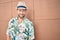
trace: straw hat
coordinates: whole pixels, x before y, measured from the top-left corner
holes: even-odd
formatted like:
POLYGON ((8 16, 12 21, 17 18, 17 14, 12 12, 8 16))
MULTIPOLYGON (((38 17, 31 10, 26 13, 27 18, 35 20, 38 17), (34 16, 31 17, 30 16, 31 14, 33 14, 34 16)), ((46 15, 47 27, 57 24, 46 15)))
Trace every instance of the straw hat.
POLYGON ((21 9, 27 9, 27 7, 25 3, 26 2, 18 2, 17 6, 17 10, 18 8, 21 9))

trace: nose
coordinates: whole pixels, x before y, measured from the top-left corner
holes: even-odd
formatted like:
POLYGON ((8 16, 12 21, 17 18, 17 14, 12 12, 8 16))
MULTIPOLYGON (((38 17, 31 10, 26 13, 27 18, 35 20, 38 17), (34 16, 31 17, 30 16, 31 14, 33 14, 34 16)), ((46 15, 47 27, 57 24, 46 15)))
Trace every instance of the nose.
POLYGON ((23 14, 23 11, 20 11, 20 14, 23 14))

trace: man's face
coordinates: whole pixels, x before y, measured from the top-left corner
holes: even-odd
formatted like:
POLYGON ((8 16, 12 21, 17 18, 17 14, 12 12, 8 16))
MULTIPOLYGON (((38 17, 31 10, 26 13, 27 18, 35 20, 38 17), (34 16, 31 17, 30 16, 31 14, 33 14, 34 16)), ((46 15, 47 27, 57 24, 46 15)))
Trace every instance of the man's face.
POLYGON ((23 18, 24 18, 26 13, 26 9, 18 9, 18 17, 23 18))

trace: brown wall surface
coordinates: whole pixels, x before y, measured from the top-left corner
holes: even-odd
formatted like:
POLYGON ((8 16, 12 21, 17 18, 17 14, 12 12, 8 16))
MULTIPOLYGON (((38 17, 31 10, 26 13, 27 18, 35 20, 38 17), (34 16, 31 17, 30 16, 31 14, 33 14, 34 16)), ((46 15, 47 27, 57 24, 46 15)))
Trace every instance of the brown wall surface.
POLYGON ((12 17, 16 17, 17 15, 16 4, 17 6, 18 1, 25 1, 28 7, 27 13, 27 17, 34 23, 35 33, 35 40, 60 40, 60 0, 0 0, 0 40, 6 40, 6 30, 8 26, 8 22, 12 17))

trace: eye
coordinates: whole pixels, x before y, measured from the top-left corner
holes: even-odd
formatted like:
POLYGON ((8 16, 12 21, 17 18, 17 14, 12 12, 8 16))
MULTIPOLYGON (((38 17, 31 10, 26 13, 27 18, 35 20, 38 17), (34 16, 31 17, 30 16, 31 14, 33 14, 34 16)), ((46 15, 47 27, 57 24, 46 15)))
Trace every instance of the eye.
POLYGON ((25 11, 25 9, 22 10, 25 11))
POLYGON ((20 9, 19 11, 21 11, 20 9))
POLYGON ((18 11, 26 11, 26 9, 18 9, 18 11))

